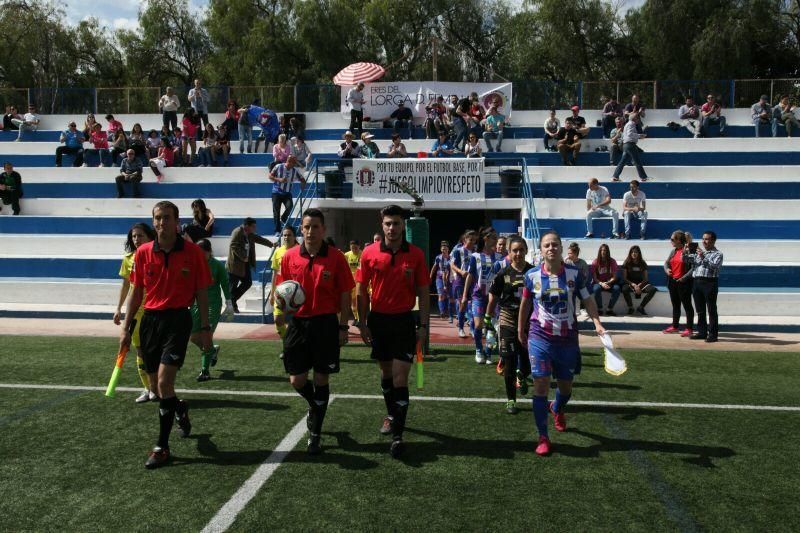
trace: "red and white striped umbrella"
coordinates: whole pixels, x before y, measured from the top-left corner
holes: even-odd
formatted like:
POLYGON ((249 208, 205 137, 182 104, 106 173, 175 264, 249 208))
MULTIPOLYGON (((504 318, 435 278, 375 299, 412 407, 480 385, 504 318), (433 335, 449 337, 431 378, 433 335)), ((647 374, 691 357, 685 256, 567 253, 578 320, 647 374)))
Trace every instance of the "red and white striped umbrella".
POLYGON ((368 82, 376 80, 382 77, 385 73, 385 69, 381 66, 377 64, 364 62, 360 62, 349 65, 336 74, 333 79, 335 84, 341 86, 350 86, 355 85, 360 82, 368 82))

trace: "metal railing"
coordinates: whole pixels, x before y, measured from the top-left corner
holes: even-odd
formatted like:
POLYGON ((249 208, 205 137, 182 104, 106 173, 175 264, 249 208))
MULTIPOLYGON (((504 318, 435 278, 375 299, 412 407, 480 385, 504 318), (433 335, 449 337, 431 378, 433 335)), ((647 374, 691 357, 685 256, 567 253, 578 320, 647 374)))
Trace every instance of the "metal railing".
MULTIPOLYGON (((649 109, 672 109, 680 106, 688 95, 693 96, 698 103, 704 101, 707 94, 714 94, 727 108, 751 106, 765 93, 774 104, 781 94, 787 94, 796 102, 800 102, 800 79, 723 80, 563 81, 539 80, 513 80, 513 110, 564 109, 576 104, 586 109, 601 109, 606 97, 615 96, 620 102, 627 102, 633 94, 637 94, 649 109)), ((127 114, 156 113, 158 99, 164 92, 164 87, 62 88, 0 88, 0 105, 15 105, 23 114, 29 103, 35 103, 43 114, 69 114, 98 113, 127 114)), ((209 93, 209 113, 224 112, 228 101, 232 100, 240 105, 251 103, 257 98, 263 106, 280 113, 291 112, 339 112, 342 88, 331 84, 293 85, 236 86, 219 85, 205 87, 209 93)), ((190 87, 175 86, 175 92, 181 100, 181 110, 188 107, 187 95, 190 87)))

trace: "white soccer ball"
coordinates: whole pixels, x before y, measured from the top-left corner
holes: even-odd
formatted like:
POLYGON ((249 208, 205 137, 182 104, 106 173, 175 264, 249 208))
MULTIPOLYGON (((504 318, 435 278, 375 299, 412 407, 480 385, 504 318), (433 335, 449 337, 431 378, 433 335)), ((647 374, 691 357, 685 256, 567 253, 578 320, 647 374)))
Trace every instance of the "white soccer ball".
POLYGON ((282 311, 286 313, 295 313, 305 302, 305 293, 300 283, 294 280, 287 280, 278 285, 275 290, 275 306, 282 311))

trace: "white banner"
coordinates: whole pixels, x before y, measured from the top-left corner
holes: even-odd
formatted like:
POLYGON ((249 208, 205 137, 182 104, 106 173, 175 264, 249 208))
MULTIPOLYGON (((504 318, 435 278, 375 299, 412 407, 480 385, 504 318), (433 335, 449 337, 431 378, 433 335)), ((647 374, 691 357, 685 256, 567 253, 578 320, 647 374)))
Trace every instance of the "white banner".
POLYGON ((485 199, 484 158, 427 158, 417 159, 408 158, 404 159, 353 159, 353 201, 374 201, 397 202, 411 200, 410 196, 402 190, 402 185, 410 186, 426 201, 459 200, 476 201, 485 199))
MULTIPOLYGON (((468 97, 471 92, 477 92, 483 105, 487 109, 493 101, 499 98, 499 112, 507 117, 511 115, 512 101, 512 83, 475 83, 426 81, 424 82, 372 82, 366 84, 363 93, 365 102, 363 106, 364 116, 376 121, 386 120, 398 107, 399 102, 404 102, 405 106, 411 109, 415 117, 424 118, 426 114, 425 107, 435 103, 438 96, 443 96, 446 104, 452 95, 456 95, 459 99, 468 97)), ((349 119, 351 109, 347 101, 347 95, 351 88, 343 87, 341 93, 341 111, 343 116, 349 119)))

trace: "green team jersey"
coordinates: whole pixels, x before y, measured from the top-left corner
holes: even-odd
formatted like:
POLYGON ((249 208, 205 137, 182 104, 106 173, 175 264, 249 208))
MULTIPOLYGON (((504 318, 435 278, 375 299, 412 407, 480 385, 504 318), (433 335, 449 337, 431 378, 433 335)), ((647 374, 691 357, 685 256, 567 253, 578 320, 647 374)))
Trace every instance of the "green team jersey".
POLYGON ((208 295, 209 307, 215 306, 221 309, 222 303, 220 295, 220 288, 226 300, 230 299, 230 292, 229 281, 226 269, 223 263, 213 257, 208 259, 208 264, 212 279, 212 283, 208 288, 208 295))

